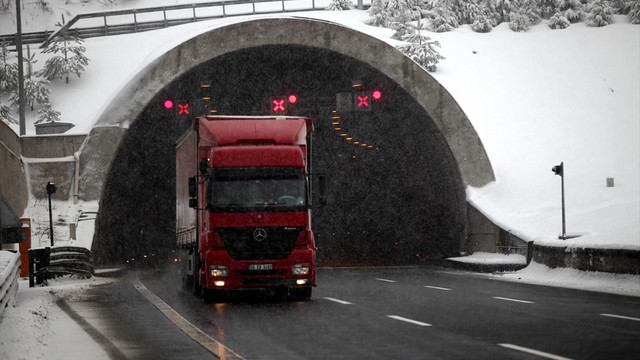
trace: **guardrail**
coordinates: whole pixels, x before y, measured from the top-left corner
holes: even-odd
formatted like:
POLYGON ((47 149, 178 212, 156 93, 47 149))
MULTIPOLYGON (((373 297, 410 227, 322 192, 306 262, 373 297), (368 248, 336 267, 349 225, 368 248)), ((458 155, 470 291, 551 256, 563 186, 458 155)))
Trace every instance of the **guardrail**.
MULTIPOLYGON (((324 10, 331 0, 231 0, 223 1, 123 10, 119 10, 82 14, 77 15, 61 28, 54 32, 48 31, 28 33, 22 33, 22 44, 29 44, 42 43, 41 47, 45 47, 59 35, 69 32, 80 38, 86 38, 124 34, 155 30, 183 24, 226 17, 276 13, 311 11, 324 10), (82 27, 74 26, 79 23, 85 23, 82 27)), ((369 9, 372 0, 352 0, 354 6, 360 9, 369 9)), ((0 35, 0 42, 4 41, 14 46, 16 33, 7 35, 0 35)))
POLYGON ((20 266, 20 257, 19 253, 15 253, 8 251, 0 251, 0 318, 1 318, 6 307, 15 302, 15 295, 18 289, 18 281, 20 266))
POLYGON ((62 275, 75 275, 88 278, 92 276, 94 271, 93 264, 93 257, 91 251, 85 248, 69 246, 63 246, 59 247, 50 247, 35 249, 29 249, 29 286, 32 287, 36 284, 42 284, 46 285, 47 280, 62 275))

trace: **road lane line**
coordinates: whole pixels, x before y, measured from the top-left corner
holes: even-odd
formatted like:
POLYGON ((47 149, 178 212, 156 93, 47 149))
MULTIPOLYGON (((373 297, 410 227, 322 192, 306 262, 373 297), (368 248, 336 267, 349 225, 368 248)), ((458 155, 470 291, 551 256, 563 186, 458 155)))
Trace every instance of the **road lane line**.
POLYGON ((410 319, 395 315, 387 315, 387 317, 397 320, 425 327, 432 326, 431 324, 426 323, 410 319))
POLYGON ((376 280, 386 282, 393 283, 397 282, 395 280, 391 280, 382 278, 376 278, 376 280))
POLYGON ((434 286, 430 286, 426 285, 423 287, 427 288, 441 290, 445 291, 449 291, 452 289, 448 288, 434 286))
POLYGON ((324 299, 334 302, 346 305, 349 305, 353 303, 346 301, 330 297, 324 297, 324 299))
POLYGON ((509 301, 523 303, 529 304, 533 304, 535 302, 530 301, 517 299, 501 297, 494 297, 492 298, 502 300, 509 301))
POLYGON ((212 354, 219 359, 230 360, 246 360, 221 343, 210 337, 205 333, 180 315, 161 299, 148 289, 136 278, 132 280, 135 289, 146 298, 161 312, 181 330, 212 354))
POLYGON ((636 321, 640 321, 640 318, 631 317, 627 316, 612 314, 608 314, 604 313, 599 315, 603 316, 616 318, 629 320, 636 321))
POLYGON ((503 344, 497 344, 500 346, 514 350, 515 350, 535 355, 549 359, 556 360, 572 360, 569 358, 537 350, 519 346, 511 344, 501 343, 503 344))

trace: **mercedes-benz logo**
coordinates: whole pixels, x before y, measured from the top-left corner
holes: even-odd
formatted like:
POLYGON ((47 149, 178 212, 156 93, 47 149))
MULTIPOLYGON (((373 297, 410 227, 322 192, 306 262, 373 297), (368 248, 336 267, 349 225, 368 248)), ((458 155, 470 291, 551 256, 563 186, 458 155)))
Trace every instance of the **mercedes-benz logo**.
POLYGON ((253 236, 256 241, 260 242, 266 239, 267 237, 267 233, 265 229, 261 228, 256 228, 253 233, 253 236))

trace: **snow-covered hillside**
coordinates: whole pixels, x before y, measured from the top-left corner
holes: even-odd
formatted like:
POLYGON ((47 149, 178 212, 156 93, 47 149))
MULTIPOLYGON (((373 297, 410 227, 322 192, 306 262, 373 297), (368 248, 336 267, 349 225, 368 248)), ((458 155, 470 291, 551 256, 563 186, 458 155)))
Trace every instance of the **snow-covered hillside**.
MULTIPOLYGON (((440 53, 446 57, 432 75, 445 86, 461 106, 475 127, 486 149, 496 174, 496 181, 481 188, 467 188, 467 199, 494 221, 522 238, 548 244, 613 248, 640 249, 640 66, 640 26, 630 24, 626 16, 615 16, 613 25, 594 29, 578 22, 563 30, 550 30, 546 19, 526 32, 513 33, 504 22, 489 33, 475 33, 466 25, 448 33, 426 33, 441 44, 440 53), (563 161, 565 166, 568 233, 583 235, 575 239, 563 241, 556 238, 561 231, 560 178, 551 172, 551 168, 563 161), (615 187, 606 187, 606 178, 614 178, 615 187)), ((88 39, 84 43, 91 62, 80 79, 72 77, 71 84, 65 86, 63 80, 54 80, 51 101, 54 108, 62 113, 62 120, 76 125, 69 133, 88 133, 101 111, 128 79, 145 65, 172 46, 199 33, 244 18, 227 18, 145 33, 88 39)), ((375 36, 395 46, 398 42, 390 39, 392 30, 364 25, 367 12, 352 11, 303 13, 294 15, 330 20, 375 36)), ((57 22, 65 2, 51 0, 53 11, 45 19, 43 14, 26 16, 25 27, 29 31, 57 22)), ((125 1, 127 7, 172 4, 177 1, 141 1, 125 1)), ((32 135, 37 114, 28 113, 27 135, 32 135)), ((5 17, 1 17, 0 33, 15 31, 5 17)), ((73 10, 89 12, 99 10, 76 1, 73 10)), ((39 210, 31 209, 27 215, 37 219, 39 210)), ((40 65, 47 59, 36 53, 40 65)))

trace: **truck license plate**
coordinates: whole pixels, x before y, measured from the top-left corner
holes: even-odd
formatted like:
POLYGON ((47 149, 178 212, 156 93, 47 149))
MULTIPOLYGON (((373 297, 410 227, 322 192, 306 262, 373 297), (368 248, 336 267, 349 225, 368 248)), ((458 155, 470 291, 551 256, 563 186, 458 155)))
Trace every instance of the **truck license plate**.
POLYGON ((252 264, 248 266, 248 270, 272 270, 273 266, 272 264, 252 264))

